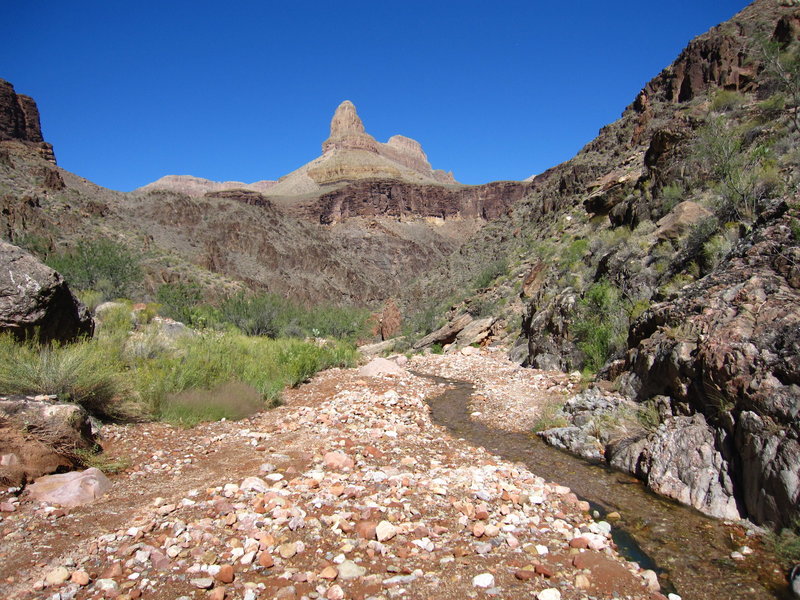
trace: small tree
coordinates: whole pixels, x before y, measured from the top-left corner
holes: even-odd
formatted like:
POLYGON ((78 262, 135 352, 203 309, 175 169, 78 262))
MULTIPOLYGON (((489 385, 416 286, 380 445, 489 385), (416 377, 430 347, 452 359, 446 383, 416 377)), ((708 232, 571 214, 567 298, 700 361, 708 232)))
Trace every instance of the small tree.
POLYGON ((800 49, 797 43, 792 43, 787 46, 762 38, 757 40, 756 54, 762 66, 762 72, 778 91, 785 95, 787 108, 796 131, 800 131, 800 62, 800 49))

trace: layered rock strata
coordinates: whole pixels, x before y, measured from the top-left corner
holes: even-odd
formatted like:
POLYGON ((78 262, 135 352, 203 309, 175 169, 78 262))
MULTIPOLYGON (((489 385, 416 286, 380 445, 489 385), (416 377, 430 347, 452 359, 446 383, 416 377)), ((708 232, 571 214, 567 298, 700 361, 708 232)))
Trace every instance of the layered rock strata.
POLYGON ((42 156, 55 163, 52 145, 44 141, 41 129, 39 113, 36 103, 31 97, 17 93, 10 82, 0 79, 0 141, 9 140, 15 140, 29 143, 36 146, 42 156))

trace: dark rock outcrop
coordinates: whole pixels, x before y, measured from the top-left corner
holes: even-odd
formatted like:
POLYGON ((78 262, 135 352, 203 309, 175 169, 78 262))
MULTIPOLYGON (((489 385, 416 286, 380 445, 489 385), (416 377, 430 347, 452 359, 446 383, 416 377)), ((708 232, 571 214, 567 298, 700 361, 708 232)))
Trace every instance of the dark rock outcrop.
MULTIPOLYGON (((671 397, 674 415, 697 416, 690 431, 697 444, 709 445, 707 468, 716 471, 716 477, 742 505, 743 513, 757 522, 787 525, 800 514, 800 418, 800 245, 791 228, 794 218, 783 202, 766 211, 754 229, 718 269, 683 290, 675 299, 652 306, 631 327, 624 372, 618 380, 622 391, 642 401, 659 394, 671 397)), ((657 455, 664 446, 658 439, 650 439, 641 448, 640 458, 622 461, 630 467, 645 454, 657 455)), ((676 422, 675 429, 686 428, 676 422)))
POLYGON ((7 140, 16 140, 34 144, 39 148, 41 155, 55 163, 55 158, 50 144, 44 142, 42 135, 38 108, 34 100, 28 96, 17 94, 12 84, 7 81, 0 79, 0 141, 7 140))
POLYGON ((91 336, 93 332, 93 321, 86 308, 73 294, 60 274, 43 264, 32 255, 17 247, 0 240, 0 331, 7 331, 21 339, 35 337, 44 342, 73 340, 81 336, 91 336))
POLYGON ((530 191, 531 184, 519 182, 495 182, 484 185, 454 188, 435 185, 414 184, 397 181, 374 179, 354 183, 322 195, 316 203, 307 209, 310 214, 319 215, 319 223, 332 224, 351 217, 387 216, 392 217, 430 217, 443 219, 458 218, 473 218, 492 220, 501 215, 530 191))

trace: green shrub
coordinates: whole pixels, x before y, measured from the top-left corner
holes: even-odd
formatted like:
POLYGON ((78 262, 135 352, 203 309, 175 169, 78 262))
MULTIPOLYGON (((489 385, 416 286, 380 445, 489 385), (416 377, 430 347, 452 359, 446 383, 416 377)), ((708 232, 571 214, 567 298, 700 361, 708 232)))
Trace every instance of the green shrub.
POLYGON ((786 97, 781 93, 775 93, 765 100, 759 103, 758 107, 761 113, 762 121, 765 122, 769 122, 774 120, 786 110, 786 97))
POLYGON ((131 304, 127 302, 120 302, 112 305, 108 305, 96 316, 97 330, 98 337, 113 338, 123 341, 134 326, 134 317, 131 304))
POLYGON ((279 334, 281 327, 281 317, 285 316, 289 308, 286 300, 274 294, 249 294, 245 292, 240 292, 225 300, 220 307, 221 314, 224 320, 235 325, 239 330, 248 335, 255 335, 275 337, 279 334))
POLYGON ((694 147, 694 156, 697 163, 715 185, 720 197, 715 208, 716 216, 723 222, 742 220, 753 220, 758 214, 763 197, 770 192, 769 185, 764 185, 765 179, 772 179, 768 169, 774 161, 771 150, 767 145, 747 142, 743 130, 724 117, 720 116, 709 121, 707 125, 700 129, 694 147))
POLYGON ((771 534, 768 539, 774 553, 787 565, 792 565, 800 562, 800 518, 795 518, 791 527, 785 528, 778 533, 771 534))
POLYGON ((0 339, 0 355, 4 357, 0 364, 0 390, 6 393, 56 395, 60 400, 78 403, 95 416, 115 419, 130 416, 124 401, 129 389, 122 375, 123 368, 118 351, 97 340, 87 340, 68 345, 40 345, 32 342, 18 343, 8 334, 1 334, 0 339))
POLYGON ((143 275, 140 265, 140 258, 123 245, 108 239, 99 239, 93 241, 81 240, 74 249, 48 256, 46 263, 64 276, 70 286, 76 289, 91 289, 102 294, 105 299, 130 296, 135 286, 141 283, 143 275))
POLYGON ((714 112, 726 112, 734 109, 740 106, 745 102, 745 97, 736 91, 732 90, 720 89, 713 95, 710 108, 714 112))
POLYGON ((606 280, 602 280, 589 287, 578 304, 576 317, 572 324, 572 330, 578 347, 584 355, 584 368, 594 371, 599 370, 612 355, 624 348, 631 309, 628 302, 624 301, 619 290, 606 280))
POLYGON ((792 236, 795 241, 800 241, 800 221, 796 218, 792 218, 790 225, 792 236))
POLYGON ((156 293, 157 300, 160 305, 160 312, 162 315, 186 324, 192 324, 193 309, 199 305, 203 299, 202 289, 200 285, 194 282, 178 282, 180 283, 164 284, 159 287, 156 293))
POLYGON ((666 215, 668 213, 683 200, 686 194, 686 191, 683 185, 679 182, 675 182, 664 186, 660 189, 661 206, 660 210, 662 215, 666 215))
POLYGON ((141 399, 153 415, 162 416, 167 399, 186 390, 212 390, 218 386, 232 382, 240 382, 252 386, 266 402, 276 402, 285 386, 297 385, 319 370, 331 367, 354 366, 358 354, 352 345, 340 342, 320 346, 299 340, 249 337, 234 333, 211 333, 177 340, 177 350, 157 355, 154 359, 144 359, 136 362, 131 374, 141 399))
POLYGON ((506 273, 508 268, 508 264, 507 259, 503 258, 494 261, 485 267, 475 279, 473 283, 473 287, 478 290, 489 287, 498 277, 506 273))
POLYGON ((84 304, 91 313, 94 313, 96 308, 105 300, 103 293, 91 289, 86 290, 76 290, 75 293, 76 297, 84 304))
POLYGON ((719 234, 712 237, 703 245, 702 254, 702 264, 703 272, 707 273, 714 269, 730 251, 733 245, 730 239, 725 234, 719 234))
POLYGON ((720 221, 715 217, 711 216, 703 219, 698 222, 691 227, 684 241, 684 250, 689 258, 697 256, 701 253, 704 246, 710 239, 720 231, 720 221))
POLYGON ((434 354, 440 355, 444 353, 443 347, 441 343, 436 343, 431 346, 431 353, 434 354))
POLYGON ((576 239, 564 251, 560 260, 562 268, 570 268, 578 262, 582 260, 589 248, 589 241, 585 239, 576 239))
MULTIPOLYGON (((293 311, 294 320, 284 319, 284 322, 289 321, 289 327, 294 323, 303 329, 306 335, 310 334, 316 337, 320 337, 351 341, 368 336, 368 328, 369 310, 348 306, 319 305, 305 310, 297 310, 293 311)), ((282 327, 286 331, 287 327, 282 327)))

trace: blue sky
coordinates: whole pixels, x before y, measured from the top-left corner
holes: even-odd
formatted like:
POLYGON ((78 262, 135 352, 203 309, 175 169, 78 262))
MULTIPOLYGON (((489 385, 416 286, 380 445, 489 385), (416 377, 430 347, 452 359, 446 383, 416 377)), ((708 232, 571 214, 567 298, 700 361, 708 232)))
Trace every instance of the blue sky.
POLYGON ((216 2, 189 0, 133 2, 40 0, 2 3, 0 17, 7 26, 0 45, 0 76, 38 101, 45 138, 54 144, 60 166, 106 187, 127 191, 168 174, 190 174, 216 180, 276 179, 319 155, 334 109, 343 99, 353 100, 368 131, 381 142, 397 133, 420 140, 434 168, 452 170, 459 181, 472 184, 502 179, 522 179, 572 157, 604 125, 616 119, 645 83, 671 62, 692 37, 731 17, 748 3, 740 0, 565 2, 464 0, 457 2, 264 1, 216 2))

